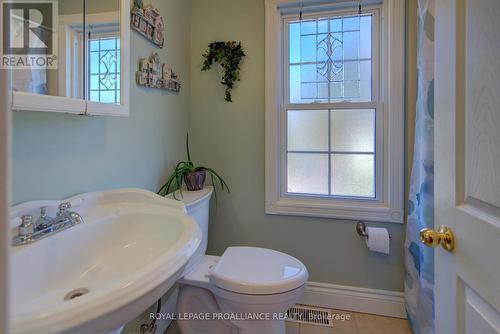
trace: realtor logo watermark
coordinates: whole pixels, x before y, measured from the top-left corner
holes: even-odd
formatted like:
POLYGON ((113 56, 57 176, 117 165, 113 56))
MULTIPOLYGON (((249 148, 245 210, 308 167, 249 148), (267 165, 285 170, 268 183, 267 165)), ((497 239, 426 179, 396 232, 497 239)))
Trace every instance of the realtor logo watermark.
POLYGON ((2 42, 0 44, 1 49, 0 52, 1 57, 0 68, 5 69, 53 69, 57 68, 57 29, 58 7, 57 0, 24 1, 18 0, 11 1, 1 0, 0 13, 3 23, 1 29, 2 42))

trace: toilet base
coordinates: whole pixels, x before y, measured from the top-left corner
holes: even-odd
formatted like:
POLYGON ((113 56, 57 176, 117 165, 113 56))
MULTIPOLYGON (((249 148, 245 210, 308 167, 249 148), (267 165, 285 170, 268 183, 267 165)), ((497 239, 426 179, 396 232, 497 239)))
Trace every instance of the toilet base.
POLYGON ((181 316, 209 314, 212 318, 209 320, 179 319, 178 324, 182 334, 199 334, 203 333, 210 334, 285 334, 285 321, 277 312, 285 312, 290 307, 294 305, 303 291, 304 287, 295 290, 282 295, 256 296, 239 296, 230 292, 214 291, 204 288, 187 285, 181 285, 177 309, 181 316), (261 313, 272 318, 268 320, 244 320, 234 319, 234 317, 240 318, 247 314, 251 317, 261 313), (234 296, 247 299, 241 300, 233 300, 234 296))

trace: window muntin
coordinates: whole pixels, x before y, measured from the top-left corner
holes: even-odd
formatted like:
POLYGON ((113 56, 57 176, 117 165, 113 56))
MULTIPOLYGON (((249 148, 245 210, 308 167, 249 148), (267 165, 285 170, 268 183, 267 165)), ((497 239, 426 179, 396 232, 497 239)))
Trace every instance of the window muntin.
POLYGON ((288 21, 288 43, 289 103, 329 103, 345 101, 360 102, 372 101, 372 39, 374 18, 372 12, 360 16, 356 14, 334 15, 299 21, 288 21))
POLYGON ((87 95, 89 100, 98 102, 107 103, 120 104, 120 40, 117 34, 94 34, 88 41, 88 56, 89 62, 88 70, 89 78, 87 95))

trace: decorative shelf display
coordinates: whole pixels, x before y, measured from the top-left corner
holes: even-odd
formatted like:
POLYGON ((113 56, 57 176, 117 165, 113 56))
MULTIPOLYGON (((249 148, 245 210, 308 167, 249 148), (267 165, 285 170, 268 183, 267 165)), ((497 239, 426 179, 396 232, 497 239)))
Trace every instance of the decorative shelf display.
POLYGON ((164 34, 165 26, 163 18, 159 13, 159 10, 151 5, 144 6, 141 0, 136 0, 131 11, 131 28, 136 31, 156 45, 161 48, 163 48, 164 42, 164 34))
POLYGON ((155 53, 148 58, 142 58, 139 62, 139 69, 136 74, 136 80, 137 84, 146 87, 164 89, 175 92, 179 92, 181 87, 181 83, 176 73, 165 64, 161 63, 159 55, 155 53))

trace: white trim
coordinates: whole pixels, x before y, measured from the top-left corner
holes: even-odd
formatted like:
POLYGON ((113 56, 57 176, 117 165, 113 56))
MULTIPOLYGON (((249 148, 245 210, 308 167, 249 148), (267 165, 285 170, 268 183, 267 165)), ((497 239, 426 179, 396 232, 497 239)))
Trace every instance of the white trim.
POLYGON ((324 283, 308 282, 304 293, 299 301, 300 304, 309 305, 319 307, 380 315, 406 319, 405 300, 403 292, 363 288, 324 283))
POLYGON ((85 100, 63 97, 20 92, 15 91, 12 96, 12 111, 37 111, 52 112, 76 114, 85 115, 85 100))
POLYGON ((81 66, 78 55, 83 53, 82 44, 82 38, 78 35, 82 33, 75 30, 73 26, 82 25, 82 16, 77 14, 70 15, 62 15, 59 17, 58 42, 59 47, 58 54, 59 59, 58 68, 58 95, 66 97, 83 98, 81 85, 83 73, 82 74, 83 69, 81 66), (74 66, 79 66, 79 71, 73 71, 74 66))
MULTIPOLYGON (((382 27, 380 57, 381 64, 379 74, 382 84, 379 93, 380 99, 377 114, 377 122, 382 122, 384 131, 377 143, 377 155, 382 155, 382 161, 377 164, 377 169, 383 168, 382 186, 377 182, 377 199, 325 198, 314 199, 304 196, 290 196, 282 192, 283 167, 280 157, 286 141, 280 128, 284 128, 282 113, 284 67, 282 63, 284 59, 283 20, 279 7, 285 5, 298 5, 300 1, 286 0, 266 0, 266 95, 265 99, 266 119, 266 214, 277 214, 350 219, 400 223, 404 223, 404 26, 405 0, 384 0, 380 14, 380 23, 382 27)), ((302 108, 309 107, 305 104, 302 108)))

